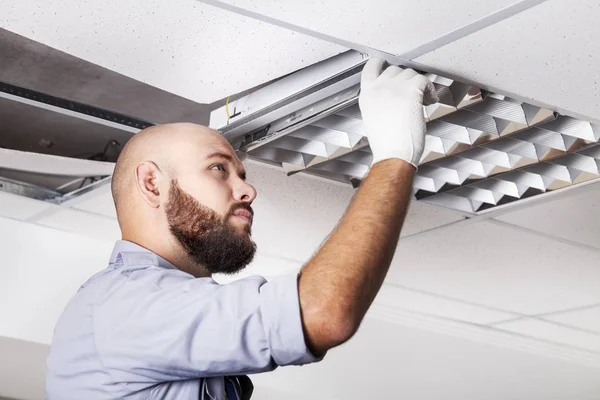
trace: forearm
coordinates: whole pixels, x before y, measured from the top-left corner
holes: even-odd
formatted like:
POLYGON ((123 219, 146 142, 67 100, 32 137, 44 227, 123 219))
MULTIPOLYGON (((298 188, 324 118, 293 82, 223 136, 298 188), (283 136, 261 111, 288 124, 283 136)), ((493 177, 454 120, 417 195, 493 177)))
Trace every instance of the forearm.
POLYGON ((362 183, 346 213, 335 230, 314 257, 302 270, 299 279, 299 294, 307 341, 314 351, 323 352, 347 339, 355 332, 376 295, 382 284, 394 254, 403 222, 410 199, 415 168, 401 159, 390 159, 375 164, 367 177, 362 183))

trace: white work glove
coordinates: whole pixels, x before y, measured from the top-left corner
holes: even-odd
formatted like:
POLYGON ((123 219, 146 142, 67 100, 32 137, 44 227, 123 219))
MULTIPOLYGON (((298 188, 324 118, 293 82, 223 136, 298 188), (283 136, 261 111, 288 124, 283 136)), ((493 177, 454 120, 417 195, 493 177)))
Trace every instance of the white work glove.
POLYGON ((433 84, 424 76, 411 69, 402 69, 396 66, 391 66, 381 73, 384 63, 383 59, 370 59, 366 64, 362 73, 359 103, 367 136, 373 156, 372 165, 385 159, 398 158, 408 162, 416 168, 423 154, 426 128, 423 105, 433 104, 438 101, 433 84))

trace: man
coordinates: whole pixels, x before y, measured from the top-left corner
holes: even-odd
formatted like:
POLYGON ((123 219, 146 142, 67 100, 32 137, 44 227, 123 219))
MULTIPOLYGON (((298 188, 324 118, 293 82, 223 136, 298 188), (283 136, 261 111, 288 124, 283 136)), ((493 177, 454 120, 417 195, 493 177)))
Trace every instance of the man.
POLYGON ((51 400, 84 399, 244 399, 250 396, 253 387, 245 375, 271 370, 278 366, 307 364, 322 359, 328 350, 349 340, 354 334, 381 286, 392 259, 411 194, 413 176, 423 151, 425 127, 422 105, 437 101, 432 84, 421 75, 391 65, 382 74, 383 60, 371 59, 364 68, 359 102, 373 157, 372 167, 336 229, 300 273, 267 282, 259 276, 220 286, 210 278, 213 273, 234 273, 245 267, 254 257, 255 245, 250 237, 253 215, 251 205, 257 193, 245 180, 245 169, 226 140, 208 128, 190 124, 163 125, 147 129, 131 139, 121 153, 114 172, 112 189, 123 240, 117 242, 108 268, 86 282, 65 309, 56 327, 47 366, 47 398, 51 400))

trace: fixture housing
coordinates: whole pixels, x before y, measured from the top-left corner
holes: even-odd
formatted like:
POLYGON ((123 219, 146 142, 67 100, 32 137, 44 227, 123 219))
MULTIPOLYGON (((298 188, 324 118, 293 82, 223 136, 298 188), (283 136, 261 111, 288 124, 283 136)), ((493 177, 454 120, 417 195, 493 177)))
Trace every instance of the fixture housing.
MULTIPOLYGON (((435 74, 422 72, 434 84, 440 102, 423 108, 427 123, 426 147, 415 178, 413 193, 416 199, 469 214, 478 214, 500 206, 600 178, 600 126, 502 95, 435 74)), ((361 69, 369 56, 353 51, 349 51, 285 77, 250 94, 213 111, 211 115, 211 127, 218 130, 242 153, 255 160, 280 166, 287 174, 306 173, 358 186, 372 159, 357 103, 361 69)))
POLYGON ((137 119, 6 83, 0 81, 0 119, 4 124, 0 133, 0 192, 27 197, 55 204, 62 204, 109 183, 114 167, 114 163, 122 145, 135 133, 152 124, 137 119))

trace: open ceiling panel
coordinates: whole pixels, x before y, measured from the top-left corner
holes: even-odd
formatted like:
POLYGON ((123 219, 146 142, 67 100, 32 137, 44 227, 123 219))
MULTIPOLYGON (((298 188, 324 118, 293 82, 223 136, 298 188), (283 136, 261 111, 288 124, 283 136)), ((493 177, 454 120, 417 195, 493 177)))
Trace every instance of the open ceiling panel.
MULTIPOLYGON (((434 84, 441 102, 423 108, 428 124, 425 151, 415 178, 414 193, 416 199, 463 212, 474 214, 528 198, 571 187, 584 182, 600 178, 600 127, 589 122, 569 117, 535 105, 523 102, 438 75, 423 72, 434 84)), ((239 151, 257 160, 278 165, 289 174, 307 173, 357 186, 368 170, 372 157, 357 104, 361 69, 368 56, 351 51, 302 70, 214 111, 211 116, 211 126, 221 131, 239 151)))
POLYGON ((0 82, 0 191, 58 204, 68 201, 110 182, 115 161, 123 145, 138 130, 151 124, 142 121, 90 106, 5 83, 0 82))

